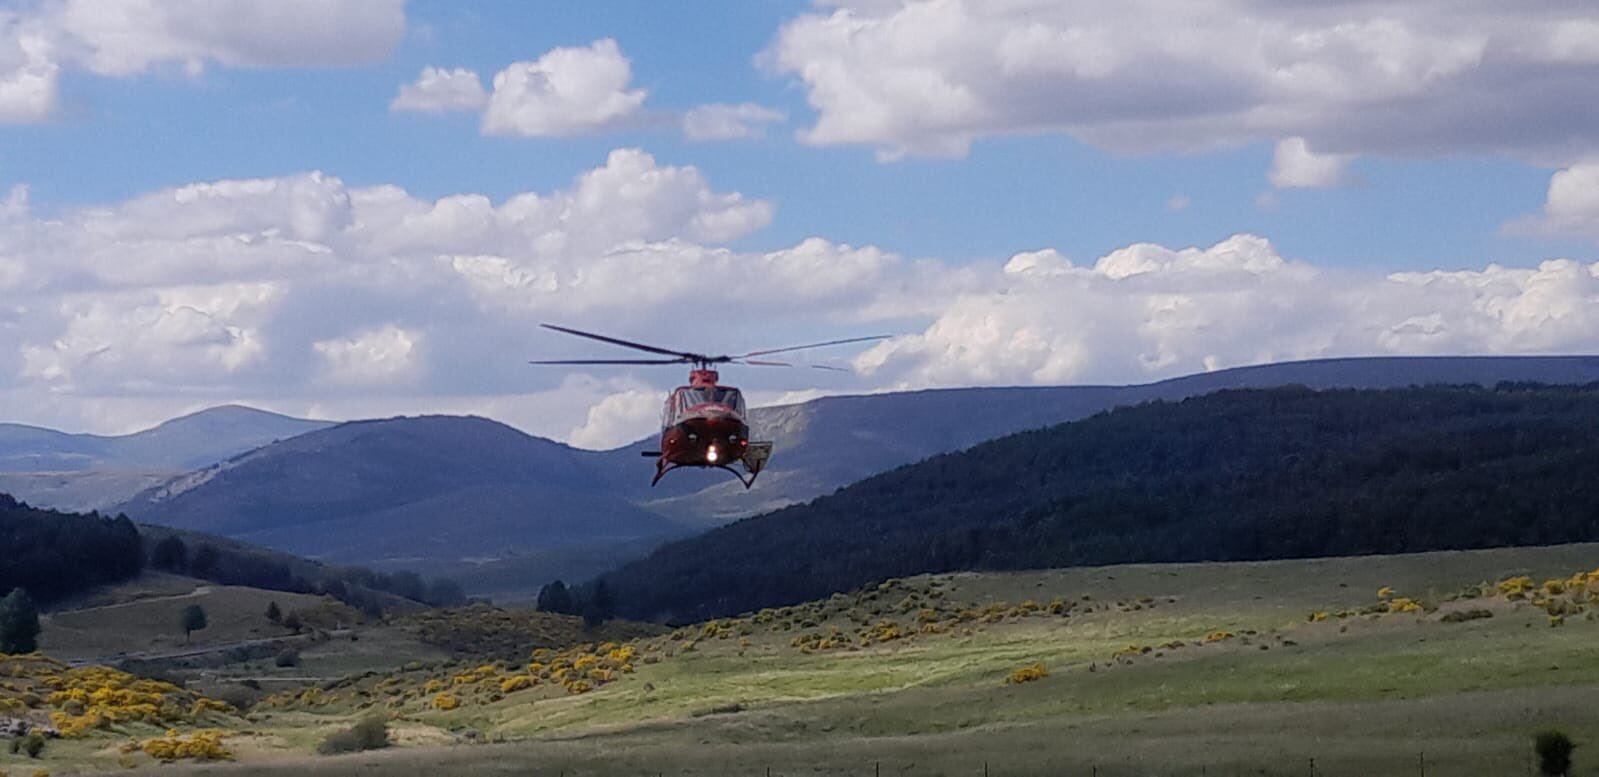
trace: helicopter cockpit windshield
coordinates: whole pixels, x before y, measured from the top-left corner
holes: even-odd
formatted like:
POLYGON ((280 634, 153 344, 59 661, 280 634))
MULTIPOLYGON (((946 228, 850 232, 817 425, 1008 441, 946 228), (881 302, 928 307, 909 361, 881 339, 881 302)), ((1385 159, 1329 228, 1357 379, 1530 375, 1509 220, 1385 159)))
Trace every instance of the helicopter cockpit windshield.
POLYGON ((667 404, 662 426, 674 425, 688 415, 700 413, 716 407, 727 408, 741 417, 746 414, 746 405, 741 392, 736 388, 716 386, 718 387, 682 387, 673 392, 667 404))

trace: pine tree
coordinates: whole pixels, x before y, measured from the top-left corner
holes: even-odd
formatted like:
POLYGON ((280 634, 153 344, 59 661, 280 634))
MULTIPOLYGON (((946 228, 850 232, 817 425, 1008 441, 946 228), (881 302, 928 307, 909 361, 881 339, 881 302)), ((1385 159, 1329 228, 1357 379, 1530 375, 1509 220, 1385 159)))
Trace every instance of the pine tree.
POLYGON ((604 581, 600 580, 594 584, 583 613, 585 624, 591 627, 597 626, 612 618, 615 610, 615 600, 610 588, 604 581))
POLYGON ((542 587, 537 598, 537 609, 544 612, 567 614, 575 614, 574 603, 569 590, 563 581, 556 580, 542 587))
POLYGON ((264 615, 273 623, 278 623, 282 621, 283 614, 276 601, 270 601, 264 615))
POLYGON ((187 567, 187 546, 178 536, 170 535, 156 544, 152 550, 151 557, 151 566, 158 569, 175 572, 184 572, 187 567))
POLYGON ((26 592, 20 587, 12 590, 7 596, 0 600, 0 653, 29 653, 37 649, 37 638, 41 630, 36 606, 26 592))

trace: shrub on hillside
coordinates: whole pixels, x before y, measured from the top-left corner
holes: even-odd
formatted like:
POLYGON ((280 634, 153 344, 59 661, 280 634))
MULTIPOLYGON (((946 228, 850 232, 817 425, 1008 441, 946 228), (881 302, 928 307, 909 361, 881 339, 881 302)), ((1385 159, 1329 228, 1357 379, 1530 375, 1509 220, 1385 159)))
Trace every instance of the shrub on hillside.
POLYGON ((33 759, 39 758, 46 746, 46 738, 37 731, 30 731, 29 733, 12 741, 11 750, 12 754, 24 754, 33 759))
POLYGON ((1542 732, 1536 735, 1534 744, 1539 766, 1540 773, 1549 777, 1563 777, 1570 772, 1575 745, 1568 736, 1561 732, 1551 730, 1542 732))
POLYGON ((1439 619, 1444 623, 1457 623, 1493 617, 1493 613, 1489 610, 1477 608, 1479 609, 1462 610, 1454 611, 1446 614, 1439 619))
POLYGON ((275 667, 283 668, 298 667, 301 661, 299 652, 291 647, 278 653, 274 660, 275 667))
POLYGON ((363 718, 350 728, 332 732, 317 745, 317 753, 325 755, 355 752, 383 748, 391 745, 386 720, 380 715, 373 714, 363 718))
POLYGON ((1033 664, 1013 670, 1005 680, 1005 684, 1010 685, 1032 682, 1049 676, 1049 672, 1041 661, 1033 664))
POLYGON ((169 730, 165 737, 151 739, 136 747, 158 761, 167 762, 185 759, 202 761, 223 760, 232 760, 233 754, 222 742, 227 735, 221 731, 211 730, 195 731, 187 739, 173 730, 169 730))

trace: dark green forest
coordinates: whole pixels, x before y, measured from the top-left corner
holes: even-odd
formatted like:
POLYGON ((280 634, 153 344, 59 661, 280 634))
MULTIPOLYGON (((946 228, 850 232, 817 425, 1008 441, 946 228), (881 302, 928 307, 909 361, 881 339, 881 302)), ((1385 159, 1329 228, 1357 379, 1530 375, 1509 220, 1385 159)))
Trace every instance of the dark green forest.
POLYGON ((48 602, 94 586, 121 581, 136 575, 145 566, 140 534, 134 523, 125 517, 107 518, 96 515, 78 515, 33 509, 5 494, 0 494, 0 596, 20 587, 39 601, 48 602))
POLYGON ((667 546, 604 577, 626 616, 691 620, 804 601, 880 580, 924 572, 1034 568, 1138 562, 1213 561, 1394 553, 1599 540, 1599 386, 1553 387, 1503 384, 1495 388, 1433 387, 1390 390, 1238 390, 1119 409, 1072 423, 1021 433, 878 475, 811 502, 748 519, 667 546))
POLYGON ((326 594, 372 614, 382 610, 382 593, 432 605, 460 605, 466 600, 458 585, 443 579, 428 581, 411 572, 380 573, 360 567, 328 566, 201 535, 187 534, 187 543, 179 533, 157 527, 140 527, 125 516, 107 517, 92 513, 86 515, 36 509, 0 492, 0 596, 20 587, 40 602, 49 603, 103 585, 128 580, 147 567, 227 585, 237 585, 301 593, 326 594))

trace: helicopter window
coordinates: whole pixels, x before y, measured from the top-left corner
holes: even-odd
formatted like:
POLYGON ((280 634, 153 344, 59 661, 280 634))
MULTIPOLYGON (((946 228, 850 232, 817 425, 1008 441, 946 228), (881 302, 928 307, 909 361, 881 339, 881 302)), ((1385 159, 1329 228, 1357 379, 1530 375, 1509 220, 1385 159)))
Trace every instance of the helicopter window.
POLYGON ((678 414, 699 406, 707 404, 718 404, 728 406, 741 415, 747 411, 741 391, 731 388, 717 387, 715 388, 681 388, 675 394, 675 409, 678 414))

